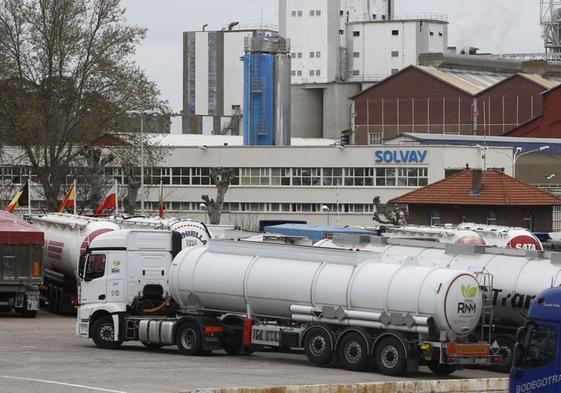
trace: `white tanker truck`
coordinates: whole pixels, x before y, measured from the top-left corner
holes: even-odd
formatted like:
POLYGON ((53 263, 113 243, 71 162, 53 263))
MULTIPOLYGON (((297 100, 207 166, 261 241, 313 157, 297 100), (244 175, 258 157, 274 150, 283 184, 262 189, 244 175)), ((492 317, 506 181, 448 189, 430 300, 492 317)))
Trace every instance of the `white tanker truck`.
POLYGON ((491 298, 494 316, 493 338, 502 345, 510 348, 514 347, 516 330, 523 325, 531 302, 542 290, 561 285, 561 253, 547 253, 525 249, 503 249, 473 245, 436 244, 432 242, 364 236, 351 236, 337 236, 332 239, 316 242, 315 247, 366 251, 370 254, 376 255, 382 263, 402 263, 409 258, 415 258, 421 266, 447 267, 454 269, 464 269, 470 271, 485 271, 493 277, 491 298))
POLYGON ((188 220, 169 219, 165 220, 145 219, 137 218, 129 220, 124 220, 120 218, 98 218, 66 214, 32 215, 28 217, 29 221, 45 233, 44 262, 44 277, 41 289, 41 300, 48 303, 50 312, 59 314, 73 312, 79 304, 77 294, 77 276, 80 260, 90 242, 101 234, 124 228, 147 228, 173 230, 178 232, 182 239, 182 247, 186 247, 201 244, 206 244, 210 238, 210 233, 204 224, 188 220))
POLYGON ((363 370, 373 362, 381 373, 395 375, 416 371, 419 365, 426 364, 436 373, 450 373, 458 366, 469 364, 493 364, 505 361, 498 348, 485 342, 469 343, 465 339, 476 329, 484 308, 482 289, 473 275, 465 270, 420 266, 413 257, 400 263, 381 263, 375 255, 368 253, 274 244, 213 240, 206 245, 181 249, 177 245, 177 232, 125 230, 103 234, 92 241, 88 249, 85 266, 81 274, 81 297, 76 326, 77 335, 91 338, 101 348, 116 348, 126 341, 139 341, 151 349, 174 344, 186 355, 198 355, 221 349, 230 354, 246 353, 263 348, 302 348, 312 364, 324 365, 336 360, 349 370, 363 370))

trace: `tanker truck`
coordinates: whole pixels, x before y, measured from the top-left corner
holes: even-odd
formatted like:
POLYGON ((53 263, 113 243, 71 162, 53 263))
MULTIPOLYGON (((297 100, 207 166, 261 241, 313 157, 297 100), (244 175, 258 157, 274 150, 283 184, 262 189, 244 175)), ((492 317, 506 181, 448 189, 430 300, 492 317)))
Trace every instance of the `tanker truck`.
POLYGON ((539 292, 547 288, 561 285, 561 253, 547 253, 525 249, 503 249, 473 245, 460 246, 453 244, 439 244, 433 242, 363 236, 340 236, 333 239, 316 242, 315 247, 361 250, 378 256, 382 263, 401 263, 408 258, 414 257, 423 266, 446 267, 456 269, 465 269, 469 271, 485 271, 493 277, 491 302, 492 301, 494 322, 493 336, 501 345, 513 349, 517 329, 525 323, 530 304, 539 292))
POLYGON ((78 305, 77 288, 77 274, 79 262, 89 243, 100 234, 120 229, 123 227, 136 228, 172 229, 180 233, 184 247, 200 244, 206 244, 210 237, 210 233, 204 224, 188 220, 178 220, 174 219, 160 220, 139 218, 128 220, 113 217, 109 218, 99 218, 66 214, 31 215, 28 220, 45 233, 45 249, 44 253, 45 265, 43 283, 41 287, 41 299, 48 304, 50 312, 60 314, 74 312, 78 305))
POLYGON ((400 263, 382 263, 370 253, 299 246, 220 240, 212 240, 206 245, 181 249, 179 233, 164 231, 122 230, 101 235, 90 243, 81 277, 80 303, 76 324, 76 335, 90 338, 100 348, 116 348, 126 341, 139 341, 150 349, 173 344, 185 355, 199 355, 222 349, 229 354, 241 354, 265 348, 289 349, 300 348, 314 365, 326 365, 335 361, 348 370, 365 370, 372 362, 381 373, 394 376, 416 371, 420 365, 428 365, 433 372, 447 374, 466 364, 500 364, 506 359, 500 348, 483 341, 468 343, 467 338, 477 327, 485 306, 483 294, 487 289, 481 288, 474 275, 464 270, 420 266, 413 257, 400 263))

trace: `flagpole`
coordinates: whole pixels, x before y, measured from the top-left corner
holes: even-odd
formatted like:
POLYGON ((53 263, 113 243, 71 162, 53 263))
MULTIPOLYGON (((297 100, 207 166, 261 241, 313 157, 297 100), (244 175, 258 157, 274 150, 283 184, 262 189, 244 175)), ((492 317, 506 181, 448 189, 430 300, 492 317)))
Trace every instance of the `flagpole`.
POLYGON ((73 212, 74 215, 77 215, 77 182, 76 177, 73 182, 74 194, 73 212))
POLYGON ((119 208, 118 199, 118 186, 117 179, 115 179, 115 216, 119 215, 118 214, 118 206, 119 208))
POLYGON ((28 172, 28 188, 27 192, 28 200, 28 214, 31 215, 31 172, 28 172))

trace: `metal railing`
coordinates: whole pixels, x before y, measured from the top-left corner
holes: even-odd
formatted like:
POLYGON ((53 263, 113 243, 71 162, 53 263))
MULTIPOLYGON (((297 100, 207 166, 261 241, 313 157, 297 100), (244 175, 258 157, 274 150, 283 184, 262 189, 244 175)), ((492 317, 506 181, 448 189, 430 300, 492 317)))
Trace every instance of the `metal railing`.
POLYGON ((276 25, 270 24, 251 24, 237 25, 233 27, 229 30, 229 25, 227 24, 222 26, 222 30, 226 31, 230 31, 251 30, 262 30, 267 31, 278 32, 280 28, 276 25))
POLYGON ((488 57, 499 59, 517 60, 530 61, 537 61, 539 60, 544 61, 561 62, 561 53, 517 53, 513 54, 492 54, 488 57))
POLYGON ((434 13, 399 13, 401 14, 396 14, 390 19, 383 19, 380 15, 375 18, 371 15, 363 14, 365 15, 352 15, 347 18, 347 22, 370 22, 368 21, 386 22, 394 20, 425 20, 448 21, 448 15, 444 14, 434 13))

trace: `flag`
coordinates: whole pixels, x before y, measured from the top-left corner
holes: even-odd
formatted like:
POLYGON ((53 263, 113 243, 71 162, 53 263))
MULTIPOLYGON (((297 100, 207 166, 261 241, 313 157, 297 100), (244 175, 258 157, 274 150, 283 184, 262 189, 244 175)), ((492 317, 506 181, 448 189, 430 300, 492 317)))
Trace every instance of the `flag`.
POLYGON ((116 183, 107 194, 104 200, 98 207, 96 210, 95 214, 98 215, 102 215, 104 214, 106 210, 116 210, 117 208, 117 188, 116 183))
POLYGON ((18 208, 22 206, 27 206, 28 204, 29 192, 29 182, 28 180, 16 194, 9 204, 6 209, 6 211, 11 212, 16 208, 18 208))
POLYGON ((159 216, 162 220, 164 217, 164 212, 165 208, 163 194, 163 184, 164 183, 160 182, 160 189, 159 208, 159 216))
POLYGON ((61 213, 64 209, 72 207, 74 207, 76 202, 76 190, 75 183, 73 183, 71 187, 67 193, 65 197, 59 206, 57 210, 57 213, 61 213))

